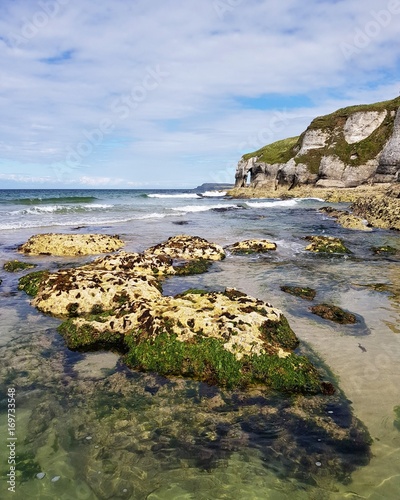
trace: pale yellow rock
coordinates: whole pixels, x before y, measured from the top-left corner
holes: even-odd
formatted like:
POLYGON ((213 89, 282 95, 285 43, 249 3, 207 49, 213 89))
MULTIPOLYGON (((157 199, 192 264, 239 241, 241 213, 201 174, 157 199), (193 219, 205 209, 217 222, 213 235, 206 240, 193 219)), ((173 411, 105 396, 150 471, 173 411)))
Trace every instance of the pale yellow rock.
POLYGON ((62 270, 49 275, 41 285, 38 293, 31 303, 42 311, 57 316, 66 316, 76 314, 81 314, 93 312, 95 307, 96 312, 110 310, 119 307, 126 302, 132 303, 139 299, 153 300, 161 296, 158 281, 150 275, 136 275, 132 273, 116 272, 101 270, 83 270, 78 268, 62 270))
POLYGON ((160 255, 167 255, 173 258, 188 260, 202 259, 207 260, 221 260, 225 258, 225 252, 221 246, 217 244, 208 242, 208 241, 200 237, 184 235, 178 235, 168 239, 167 241, 149 248, 145 252, 145 254, 160 255))
POLYGON ((175 298, 171 297, 159 297, 155 299, 136 300, 134 307, 126 305, 117 310, 115 315, 102 321, 88 321, 83 318, 74 319, 74 324, 78 329, 89 324, 95 331, 102 333, 110 331, 124 334, 141 335, 144 331, 151 336, 167 331, 176 335, 178 340, 184 342, 201 336, 223 340, 225 349, 234 354, 237 359, 241 359, 245 355, 269 353, 284 357, 290 355, 290 350, 283 349, 278 343, 269 343, 261 333, 261 327, 268 321, 279 323, 283 317, 281 311, 262 301, 240 293, 237 297, 230 297, 222 293, 209 293, 202 294, 190 293, 175 298))
POLYGON ((246 240, 238 242, 230 246, 229 250, 234 253, 253 253, 264 252, 274 250, 276 250, 277 244, 264 239, 249 239, 251 240, 246 240))
POLYGON ((124 246, 123 241, 117 236, 112 236, 101 234, 64 234, 48 233, 46 234, 40 234, 32 236, 29 240, 18 248, 18 251, 34 255, 39 255, 43 254, 48 255, 65 256, 92 255, 117 251, 124 246))
POLYGON ((139 274, 168 275, 174 275, 176 272, 172 265, 172 260, 169 256, 163 255, 156 256, 149 254, 130 253, 122 251, 116 254, 104 256, 96 259, 88 265, 80 267, 83 269, 103 269, 118 272, 116 271, 133 272, 139 274))

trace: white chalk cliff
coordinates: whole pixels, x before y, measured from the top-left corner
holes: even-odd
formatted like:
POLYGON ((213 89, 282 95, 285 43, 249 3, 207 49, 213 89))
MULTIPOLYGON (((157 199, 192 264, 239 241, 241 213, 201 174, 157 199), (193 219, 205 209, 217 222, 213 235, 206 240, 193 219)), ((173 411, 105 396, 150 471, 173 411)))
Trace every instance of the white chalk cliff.
POLYGON ((244 155, 239 162, 236 172, 236 187, 243 187, 249 184, 252 188, 286 186, 290 189, 296 185, 311 184, 320 187, 353 187, 366 183, 386 183, 400 180, 400 97, 392 100, 369 105, 360 105, 341 109, 329 115, 316 118, 300 137, 287 139, 266 146, 255 152, 244 155))

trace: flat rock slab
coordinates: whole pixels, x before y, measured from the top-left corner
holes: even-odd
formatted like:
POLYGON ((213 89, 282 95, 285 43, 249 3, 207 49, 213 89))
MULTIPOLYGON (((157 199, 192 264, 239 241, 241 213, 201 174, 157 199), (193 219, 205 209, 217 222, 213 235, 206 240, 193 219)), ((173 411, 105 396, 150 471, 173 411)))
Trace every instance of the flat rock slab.
POLYGON ((18 248, 18 252, 34 255, 76 256, 83 255, 92 255, 117 251, 125 245, 118 235, 112 236, 101 234, 64 234, 48 233, 46 234, 40 234, 32 236, 29 240, 18 248))

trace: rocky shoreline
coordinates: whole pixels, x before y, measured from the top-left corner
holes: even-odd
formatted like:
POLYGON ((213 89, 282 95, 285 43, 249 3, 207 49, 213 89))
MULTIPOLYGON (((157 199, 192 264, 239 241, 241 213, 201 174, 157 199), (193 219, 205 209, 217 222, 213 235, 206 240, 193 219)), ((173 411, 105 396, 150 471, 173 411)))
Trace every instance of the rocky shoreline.
MULTIPOLYGON (((306 186, 298 186, 290 190, 282 187, 275 189, 254 188, 250 187, 238 188, 233 189, 227 192, 227 196, 232 198, 245 199, 282 198, 280 199, 301 198, 319 198, 330 203, 350 203, 351 216, 356 217, 360 220, 365 219, 368 225, 373 227, 387 229, 400 230, 400 183, 393 184, 363 185, 353 188, 343 188, 331 189, 306 186)), ((365 229, 358 224, 359 227, 353 227, 353 229, 365 229)))

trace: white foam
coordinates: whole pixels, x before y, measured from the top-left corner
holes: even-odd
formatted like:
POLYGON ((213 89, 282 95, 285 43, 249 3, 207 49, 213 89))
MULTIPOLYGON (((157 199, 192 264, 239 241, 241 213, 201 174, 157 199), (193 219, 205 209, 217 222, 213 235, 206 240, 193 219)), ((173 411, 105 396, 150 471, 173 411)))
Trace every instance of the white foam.
POLYGON ((298 200, 294 199, 289 199, 287 200, 279 200, 260 202, 245 202, 249 207, 256 208, 262 208, 283 207, 289 207, 294 206, 298 204, 298 200))
POLYGON ((176 207, 172 208, 172 210, 186 213, 189 212, 200 212, 223 208, 241 208, 236 205, 228 204, 218 204, 216 205, 188 205, 180 207, 176 207))
POLYGON ((152 198, 183 198, 183 199, 187 198, 194 199, 198 199, 199 197, 196 193, 192 193, 172 194, 159 194, 155 193, 157 194, 147 194, 147 197, 152 198))
POLYGON ((200 195, 203 197, 222 197, 226 195, 227 191, 207 191, 203 193, 200 195))

